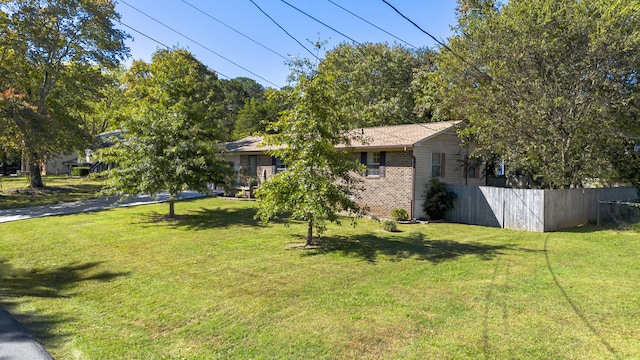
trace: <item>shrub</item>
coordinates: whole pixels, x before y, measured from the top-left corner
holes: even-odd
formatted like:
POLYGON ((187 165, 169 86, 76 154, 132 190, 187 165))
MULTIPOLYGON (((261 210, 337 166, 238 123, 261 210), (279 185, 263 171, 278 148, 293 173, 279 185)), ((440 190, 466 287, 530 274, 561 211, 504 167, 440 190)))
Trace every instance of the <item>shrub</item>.
POLYGON ((453 208, 454 200, 458 197, 455 192, 448 190, 447 184, 442 182, 433 177, 427 185, 426 198, 423 207, 425 212, 431 220, 438 220, 443 219, 447 211, 453 208))
POLYGON ((391 211, 391 215, 394 219, 396 221, 404 221, 409 220, 409 216, 406 210, 405 210, 401 208, 396 208, 391 211))
POLYGON ((90 169, 89 167, 75 167, 71 168, 71 175, 74 176, 85 176, 89 175, 90 169))
POLYGON ((396 221, 392 220, 386 220, 384 221, 383 222, 383 229, 389 232, 393 232, 397 231, 397 225, 396 221))

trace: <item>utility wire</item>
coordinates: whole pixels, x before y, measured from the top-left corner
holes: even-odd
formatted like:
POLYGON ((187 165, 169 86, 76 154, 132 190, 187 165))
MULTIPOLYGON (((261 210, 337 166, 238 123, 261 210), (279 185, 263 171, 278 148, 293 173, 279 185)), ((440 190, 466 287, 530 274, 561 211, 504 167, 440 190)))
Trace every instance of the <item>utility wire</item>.
POLYGON ((289 58, 282 55, 274 50, 259 42, 237 30, 229 25, 228 25, 199 8, 184 0, 181 0, 182 2, 196 10, 215 21, 228 28, 235 32, 251 41, 285 60, 289 60, 289 58))
POLYGON ((122 25, 135 32, 164 47, 168 49, 170 49, 171 48, 167 45, 144 33, 118 20, 119 24, 122 25))
POLYGON ((211 49, 187 36, 158 20, 147 14, 141 10, 133 6, 124 0, 119 1, 127 5, 142 14, 161 25, 170 30, 192 42, 198 45, 206 50, 238 67, 259 78, 270 84, 274 85, 277 89, 280 86, 266 79, 233 61, 216 52, 211 49))
POLYGON ((343 10, 372 26, 381 31, 406 44, 415 49, 419 48, 415 46, 400 38, 385 30, 360 16, 331 0, 328 0, 329 2, 343 10))
POLYGON ((486 77, 491 78, 489 75, 479 69, 474 65, 470 63, 464 58, 450 48, 445 44, 436 38, 428 32, 420 27, 420 26, 406 16, 395 7, 386 0, 381 0, 386 4, 393 9, 393 10, 419 30, 428 36, 432 39, 438 44, 450 52, 461 60, 466 64, 472 67, 481 74, 486 77))
POLYGON ((464 63, 469 66, 483 77, 497 84, 504 89, 519 97, 528 102, 532 101, 523 94, 517 92, 507 85, 502 82, 497 80, 487 73, 476 66, 472 64, 463 57, 449 47, 445 44, 437 39, 427 31, 423 29, 413 21, 406 16, 386 0, 381 0, 390 7, 397 13, 413 25, 422 32, 427 35, 431 38, 438 44, 450 52, 464 63))
POLYGON ((306 47, 299 41, 289 33, 276 21, 270 16, 252 0, 248 0, 257 8, 268 18, 292 39, 295 41, 317 60, 320 60, 317 56, 306 47))
POLYGON ((346 38, 350 40, 354 43, 358 45, 362 44, 332 27, 319 20, 305 12, 296 7, 284 0, 281 0, 282 2, 303 14, 335 32, 346 38))
MULTIPOLYGON (((119 24, 143 36, 149 39, 150 40, 155 42, 160 45, 165 47, 167 49, 171 49, 170 47, 165 44, 138 30, 120 21, 118 21, 119 24)), ((220 76, 224 77, 228 79, 232 78, 228 76, 221 73, 220 72, 205 65, 209 70, 215 73, 220 76)))

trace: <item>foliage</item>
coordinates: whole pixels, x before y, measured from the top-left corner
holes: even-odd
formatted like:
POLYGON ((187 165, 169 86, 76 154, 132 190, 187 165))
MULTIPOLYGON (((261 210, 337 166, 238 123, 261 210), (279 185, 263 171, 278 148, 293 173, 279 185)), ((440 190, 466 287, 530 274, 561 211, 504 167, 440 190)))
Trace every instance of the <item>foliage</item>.
POLYGON ((423 208, 430 220, 439 220, 443 219, 449 209, 453 209, 455 199, 457 199, 457 195, 455 192, 448 190, 448 187, 446 183, 442 182, 436 178, 432 178, 426 186, 426 194, 425 201, 423 205, 423 208))
POLYGON ((281 112, 291 107, 285 103, 286 99, 285 93, 286 89, 281 91, 269 88, 264 91, 264 97, 254 97, 248 99, 238 113, 233 136, 234 138, 239 139, 247 136, 267 133, 271 125, 277 121, 281 112))
POLYGON ((262 85, 252 79, 244 77, 240 77, 228 80, 219 80, 219 84, 224 94, 223 106, 225 110, 224 115, 224 141, 229 140, 233 138, 235 128, 240 116, 240 111, 248 104, 262 101, 265 97, 265 90, 262 85))
POLYGON ((501 6, 494 5, 494 1, 462 1, 455 36, 449 39, 449 49, 442 49, 434 65, 435 69, 418 76, 414 85, 427 91, 436 89, 434 98, 448 116, 466 121, 469 126, 465 134, 480 142, 480 151, 499 155, 508 162, 511 171, 541 178, 545 188, 579 187, 592 180, 610 181, 619 177, 611 154, 621 152, 627 139, 637 139, 640 134, 640 125, 637 121, 640 111, 638 71, 640 64, 640 4, 637 0, 613 2, 600 0, 534 0, 530 1, 516 0, 501 6))
POLYGON ((409 220, 409 216, 406 210, 402 208, 396 208, 391 211, 391 216, 397 221, 404 221, 409 220))
POLYGON ((284 111, 279 119, 270 127, 273 133, 265 136, 264 143, 276 147, 270 155, 280 158, 287 166, 287 171, 278 173, 257 189, 256 196, 259 200, 258 216, 263 222, 283 216, 293 219, 302 220, 308 224, 306 241, 308 246, 313 243, 313 230, 318 237, 326 230, 326 222, 339 222, 338 212, 360 213, 360 209, 352 197, 361 182, 357 174, 362 171, 362 165, 346 149, 337 149, 335 145, 342 144, 349 145, 352 139, 349 129, 350 125, 340 118, 330 95, 331 90, 336 86, 333 75, 318 73, 309 73, 299 67, 294 66, 293 73, 297 78, 296 86, 287 92, 288 102, 294 104, 292 108, 284 111))
POLYGON ((413 51, 399 45, 377 44, 367 43, 359 45, 344 43, 327 52, 318 67, 318 73, 334 81, 335 85, 326 89, 329 94, 339 116, 354 128, 430 121, 430 114, 426 112, 414 113, 415 101, 411 85, 414 71, 430 63, 431 52, 427 51, 413 51))
POLYGON ((170 194, 169 216, 173 216, 173 201, 184 189, 207 192, 207 185, 212 183, 227 184, 233 173, 222 157, 222 148, 216 140, 223 138, 222 111, 221 107, 223 96, 217 84, 216 75, 184 49, 158 50, 154 55, 150 64, 139 61, 134 63, 127 74, 127 95, 133 99, 129 117, 124 123, 124 139, 117 142, 115 146, 103 150, 99 156, 100 160, 106 163, 116 163, 117 167, 109 171, 108 193, 135 195, 142 194, 155 194, 166 191, 170 194))
POLYGON ((396 232, 397 230, 397 222, 393 220, 384 220, 382 224, 383 224, 383 228, 385 231, 392 232, 396 232))
POLYGON ((362 219, 357 228, 329 225, 321 247, 308 249, 290 247, 307 225, 295 221, 288 229, 275 225, 260 226, 253 218, 257 203, 210 198, 176 203, 182 218, 169 222, 156 220, 164 208, 161 204, 5 223, 0 238, 2 289, 0 296, 4 308, 16 316, 56 359, 239 358, 347 359, 351 358, 400 359, 515 359, 632 359, 640 353, 638 313, 639 276, 637 233, 606 230, 592 226, 544 234, 456 224, 413 225, 404 232, 385 233, 378 222, 362 219))
POLYGON ((0 92, 12 95, 0 97, 0 118, 11 123, 11 130, 19 134, 21 150, 29 154, 31 181, 31 187, 42 187, 39 164, 47 153, 68 150, 72 145, 68 140, 74 140, 75 144, 87 142, 88 138, 81 130, 81 121, 76 114, 81 111, 84 100, 95 96, 94 82, 85 79, 89 72, 98 73, 101 69, 112 67, 128 55, 128 49, 123 45, 127 35, 112 25, 120 17, 115 11, 115 5, 112 1, 56 0, 51 1, 33 0, 6 0, 1 3, 0 34, 2 38, 3 67, 11 76, 3 77, 0 92))

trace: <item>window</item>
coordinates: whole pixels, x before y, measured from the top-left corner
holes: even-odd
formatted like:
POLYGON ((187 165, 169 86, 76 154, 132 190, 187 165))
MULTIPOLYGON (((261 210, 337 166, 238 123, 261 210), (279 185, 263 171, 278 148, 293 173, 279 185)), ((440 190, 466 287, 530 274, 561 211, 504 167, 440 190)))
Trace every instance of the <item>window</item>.
POLYGON ((465 175, 465 178, 475 178, 479 179, 480 177, 481 162, 478 159, 474 158, 470 158, 468 159, 467 160, 467 167, 465 175))
POLYGON ((366 175, 369 176, 380 176, 380 152, 369 152, 367 153, 367 157, 366 168, 367 166, 366 175))
POLYGON ((476 166, 477 165, 473 163, 469 165, 467 169, 467 178, 478 178, 478 172, 479 168, 476 166))
POLYGON ((384 177, 385 175, 386 152, 382 151, 383 152, 361 152, 361 163, 366 166, 366 170, 365 175, 369 177, 384 177))
POLYGON ((444 167, 445 153, 433 152, 431 158, 431 177, 438 177, 443 178, 444 176, 444 167))
POLYGON ((504 159, 500 158, 499 157, 496 161, 494 172, 496 176, 505 176, 506 174, 505 162, 504 159))
POLYGON ((286 171, 287 167, 287 166, 283 161, 283 160, 279 158, 275 158, 275 172, 276 174, 279 173, 286 171))

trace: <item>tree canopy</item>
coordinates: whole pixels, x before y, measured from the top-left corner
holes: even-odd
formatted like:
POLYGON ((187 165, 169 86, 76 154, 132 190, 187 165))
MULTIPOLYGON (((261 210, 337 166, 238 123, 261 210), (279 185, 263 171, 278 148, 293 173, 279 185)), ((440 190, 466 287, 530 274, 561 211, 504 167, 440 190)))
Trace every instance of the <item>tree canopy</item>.
POLYGON ((108 192, 112 194, 132 195, 143 194, 155 195, 167 191, 170 195, 169 217, 174 217, 174 201, 184 189, 207 192, 207 186, 212 183, 227 184, 232 172, 222 156, 223 150, 218 141, 224 137, 224 96, 218 84, 217 76, 185 50, 157 50, 149 64, 141 61, 134 62, 126 75, 126 96, 131 98, 131 106, 128 110, 129 115, 122 123, 124 131, 123 139, 111 147, 103 150, 100 159, 106 163, 116 163, 116 167, 109 171, 108 192))
POLYGON ((425 111, 419 112, 413 111, 416 107, 414 93, 411 85, 415 71, 430 64, 432 53, 426 50, 414 51, 398 45, 365 43, 360 45, 342 43, 327 53, 318 66, 317 72, 334 83, 326 89, 342 121, 351 124, 352 128, 400 124, 431 121, 431 114, 425 111))
POLYGON ((30 158, 31 186, 38 187, 43 185, 40 176, 40 162, 48 152, 69 150, 69 140, 80 141, 87 138, 79 135, 80 120, 76 116, 80 103, 78 99, 91 97, 92 83, 86 79, 95 75, 97 70, 114 66, 128 55, 128 49, 123 45, 127 35, 113 26, 113 21, 119 18, 112 1, 64 0, 6 0, 1 3, 0 34, 2 38, 3 67, 10 67, 11 76, 3 77, 0 101, 1 117, 11 125, 21 136, 21 145, 30 158))
POLYGON ((449 49, 442 49, 433 67, 417 77, 413 85, 431 95, 422 95, 420 100, 437 108, 440 115, 466 120, 469 134, 479 142, 481 151, 498 155, 507 160, 511 170, 537 177, 543 187, 553 188, 578 187, 595 179, 606 182, 618 179, 623 175, 614 158, 629 153, 625 148, 640 136, 638 70, 640 66, 640 2, 636 0, 612 2, 601 0, 512 0, 506 5, 496 6, 493 1, 462 1, 459 10, 459 22, 455 36, 449 40, 449 49))

